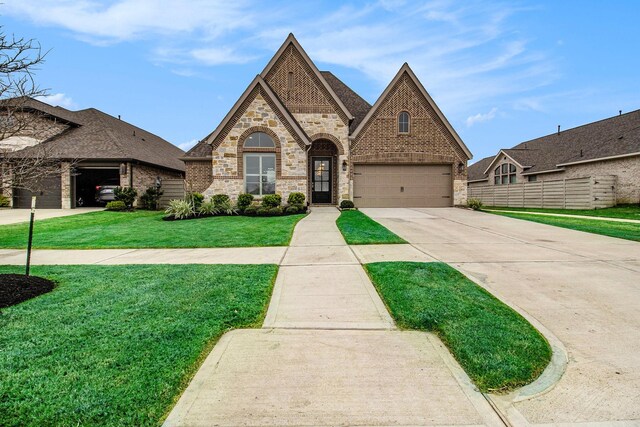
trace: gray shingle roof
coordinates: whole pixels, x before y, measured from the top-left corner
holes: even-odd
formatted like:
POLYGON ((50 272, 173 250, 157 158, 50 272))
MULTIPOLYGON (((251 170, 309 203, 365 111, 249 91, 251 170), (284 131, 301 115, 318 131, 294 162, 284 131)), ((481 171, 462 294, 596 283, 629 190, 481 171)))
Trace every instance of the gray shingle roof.
MULTIPOLYGON (((559 164, 591 160, 640 152, 640 109, 631 112, 587 124, 563 131, 520 143, 512 148, 503 150, 522 165, 531 167, 524 172, 531 173, 557 169, 559 164)), ((491 162, 481 165, 485 159, 469 167, 469 177, 473 176, 477 179, 482 179, 485 170, 491 162)))
POLYGON ((93 108, 77 111, 71 111, 58 107, 43 106, 34 104, 34 108, 49 114, 56 113, 65 116, 76 125, 44 142, 50 155, 59 158, 83 160, 92 159, 117 160, 134 160, 149 164, 180 171, 186 170, 184 164, 179 158, 184 154, 182 150, 156 135, 93 108))
POLYGON ((369 103, 362 98, 355 92, 329 71, 321 71, 321 74, 348 110, 353 114, 354 118, 350 126, 350 132, 356 129, 372 107, 369 103))
POLYGON ((486 157, 476 162, 468 167, 468 180, 471 181, 477 180, 481 180, 486 178, 484 171, 489 165, 493 160, 495 156, 489 156, 491 157, 486 157))

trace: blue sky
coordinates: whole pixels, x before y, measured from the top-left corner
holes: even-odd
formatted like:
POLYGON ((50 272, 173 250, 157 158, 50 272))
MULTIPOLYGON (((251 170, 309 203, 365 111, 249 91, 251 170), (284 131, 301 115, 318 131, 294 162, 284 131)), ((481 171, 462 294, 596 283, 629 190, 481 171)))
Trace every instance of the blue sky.
POLYGON ((155 133, 186 150, 213 130, 251 81, 262 70, 289 32, 293 32, 320 70, 330 70, 372 104, 406 60, 474 154, 474 162, 516 143, 554 132, 559 124, 565 129, 640 108, 640 31, 637 25, 640 1, 621 1, 424 1, 384 0, 364 2, 317 1, 129 0, 107 1, 79 0, 6 0, 0 7, 0 23, 5 34, 37 39, 49 54, 37 74, 39 85, 50 90, 49 103, 75 109, 94 107, 155 133))

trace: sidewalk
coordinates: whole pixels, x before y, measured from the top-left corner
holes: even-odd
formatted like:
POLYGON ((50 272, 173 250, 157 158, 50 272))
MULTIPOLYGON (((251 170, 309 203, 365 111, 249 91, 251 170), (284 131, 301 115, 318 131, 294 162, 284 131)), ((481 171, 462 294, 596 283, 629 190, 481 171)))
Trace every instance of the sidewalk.
POLYGON ((295 229, 292 244, 285 251, 266 318, 262 330, 237 330, 223 336, 209 355, 166 420, 164 426, 255 425, 291 426, 312 425, 503 425, 481 394, 475 391, 468 378, 437 338, 427 333, 398 331, 355 254, 344 241, 335 224, 339 212, 334 208, 315 208, 295 229))

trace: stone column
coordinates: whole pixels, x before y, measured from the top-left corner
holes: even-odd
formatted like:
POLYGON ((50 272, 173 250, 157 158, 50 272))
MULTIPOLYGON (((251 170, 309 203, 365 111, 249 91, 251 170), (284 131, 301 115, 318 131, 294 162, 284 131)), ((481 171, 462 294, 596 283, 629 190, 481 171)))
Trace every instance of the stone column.
POLYGON ((62 162, 60 168, 61 166, 61 173, 60 177, 61 181, 61 205, 62 209, 72 209, 72 200, 73 194, 71 182, 72 179, 71 174, 71 166, 69 162, 62 162))

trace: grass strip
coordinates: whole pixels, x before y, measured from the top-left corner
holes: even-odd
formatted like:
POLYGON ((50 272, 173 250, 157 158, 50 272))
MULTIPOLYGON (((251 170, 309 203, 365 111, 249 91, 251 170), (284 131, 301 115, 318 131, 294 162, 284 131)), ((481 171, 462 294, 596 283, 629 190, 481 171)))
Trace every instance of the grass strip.
POLYGON ((383 244, 401 244, 407 242, 380 224, 358 210, 341 211, 340 217, 336 221, 337 226, 348 244, 353 245, 383 244))
POLYGON ((524 318, 459 272, 445 263, 391 262, 365 264, 366 270, 398 325, 402 328, 429 331, 437 334, 481 391, 503 392, 528 384, 537 378, 549 363, 551 356, 551 349, 544 337, 524 318))
MULTIPOLYGON (((34 228, 34 249, 93 249, 116 248, 204 248, 227 247, 283 246, 289 245, 296 223, 305 215, 297 215, 274 217, 222 216, 179 221, 162 221, 164 213, 152 211, 118 212, 101 211, 84 214, 36 221, 34 228)), ((0 226, 0 248, 25 248, 27 243, 28 223, 0 226)))
MULTIPOLYGON (((52 292, 3 310, 0 315, 0 425, 7 427, 63 425, 74 426, 157 426, 162 422, 218 338, 229 329, 260 326, 264 317, 277 271, 276 265, 126 265, 118 266, 33 266, 33 274, 54 280, 59 284, 52 292)), ((0 273, 18 272, 22 268, 1 266, 0 273)))
POLYGON ((537 215, 528 215, 525 213, 511 213, 487 211, 493 214, 545 224, 580 231, 586 232, 635 241, 640 241, 640 224, 636 223, 629 223, 589 219, 560 217, 556 217, 537 215))
POLYGON ((559 209, 537 208, 525 208, 503 207, 484 207, 483 209, 487 210, 498 209, 525 213, 528 212, 547 213, 599 217, 640 220, 640 205, 617 205, 619 206, 597 209, 575 209, 559 209))

